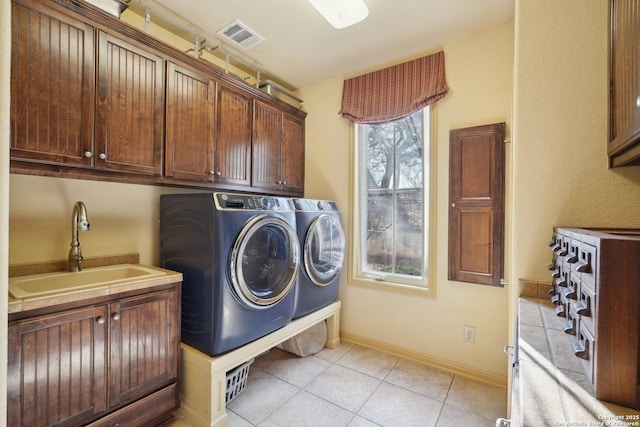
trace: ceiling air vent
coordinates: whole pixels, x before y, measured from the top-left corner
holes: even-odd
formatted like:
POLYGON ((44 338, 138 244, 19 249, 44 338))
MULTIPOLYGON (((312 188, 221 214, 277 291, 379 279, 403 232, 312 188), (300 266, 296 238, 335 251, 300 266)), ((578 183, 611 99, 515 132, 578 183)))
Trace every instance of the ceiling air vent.
POLYGON ((218 31, 219 34, 229 40, 245 49, 248 49, 266 40, 263 38, 254 31, 250 29, 240 21, 236 20, 218 31))

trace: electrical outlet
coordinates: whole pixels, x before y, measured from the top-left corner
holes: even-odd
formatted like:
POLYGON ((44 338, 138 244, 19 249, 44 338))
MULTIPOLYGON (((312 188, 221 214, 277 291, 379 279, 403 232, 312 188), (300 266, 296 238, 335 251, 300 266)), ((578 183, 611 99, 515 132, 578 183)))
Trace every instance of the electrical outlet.
POLYGON ((464 325, 464 341, 467 342, 474 343, 475 341, 475 327, 466 325, 464 325))

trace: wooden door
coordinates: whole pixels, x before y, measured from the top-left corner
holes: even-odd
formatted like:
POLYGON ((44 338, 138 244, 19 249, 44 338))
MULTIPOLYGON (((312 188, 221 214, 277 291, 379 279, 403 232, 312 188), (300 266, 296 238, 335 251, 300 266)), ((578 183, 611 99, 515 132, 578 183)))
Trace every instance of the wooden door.
POLYGON ((453 280, 499 286, 503 274, 504 228, 504 163, 505 159, 504 148, 505 123, 495 124, 454 130, 450 130, 449 247, 448 279, 453 280))
POLYGON ((167 62, 167 71, 165 170, 165 176, 170 177, 195 181, 213 181, 214 131, 214 107, 216 83, 205 75, 200 74, 172 62, 167 62))
POLYGON ((610 90, 609 105, 610 123, 608 150, 610 158, 610 166, 640 165, 640 0, 610 0, 611 25, 610 42, 610 90))
POLYGON ((130 401, 168 385, 177 378, 177 364, 179 348, 179 321, 180 311, 177 305, 176 290, 167 290, 125 300, 110 305, 111 344, 110 365, 109 407, 130 401))
POLYGON ((219 183, 249 186, 251 178, 251 99, 249 95, 233 89, 225 85, 219 85, 217 97, 215 152, 215 174, 214 181, 219 183))
POLYGON ((96 169, 160 176, 162 172, 163 124, 163 59, 157 54, 138 45, 123 41, 110 34, 100 31, 98 37, 98 58, 97 73, 98 91, 96 113, 96 144, 98 156, 96 160, 96 169))
POLYGON ((283 119, 281 171, 282 188, 289 193, 294 193, 302 195, 304 191, 304 152, 305 148, 304 141, 304 121, 284 113, 283 119))
POLYGON ((60 12, 42 3, 35 4, 28 0, 19 3, 11 2, 12 13, 11 44, 12 53, 11 68, 10 155, 12 160, 16 160, 91 168, 93 164, 93 130, 95 89, 94 66, 94 41, 93 28, 72 16, 60 12))
POLYGON ((280 165, 282 138, 282 112, 273 107, 255 100, 254 110, 252 152, 253 161, 252 180, 252 187, 261 188, 268 190, 280 190, 282 183, 280 165))
POLYGON ((106 409, 106 385, 107 371, 105 362, 108 349, 106 338, 107 322, 107 305, 101 305, 23 321, 10 322, 8 332, 8 345, 11 350, 8 355, 8 425, 31 427, 50 425, 63 426, 76 426, 81 425, 106 409))

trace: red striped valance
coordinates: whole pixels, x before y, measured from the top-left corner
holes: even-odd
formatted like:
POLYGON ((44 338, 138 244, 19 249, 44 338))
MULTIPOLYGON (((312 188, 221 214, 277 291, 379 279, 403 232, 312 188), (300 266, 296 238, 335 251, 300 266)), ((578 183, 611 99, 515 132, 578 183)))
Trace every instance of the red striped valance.
POLYGON ((342 103, 340 114, 344 117, 356 123, 382 123, 399 119, 415 112, 437 101, 446 95, 448 89, 445 78, 444 53, 440 52, 434 54, 373 72, 349 79, 344 81, 342 103))

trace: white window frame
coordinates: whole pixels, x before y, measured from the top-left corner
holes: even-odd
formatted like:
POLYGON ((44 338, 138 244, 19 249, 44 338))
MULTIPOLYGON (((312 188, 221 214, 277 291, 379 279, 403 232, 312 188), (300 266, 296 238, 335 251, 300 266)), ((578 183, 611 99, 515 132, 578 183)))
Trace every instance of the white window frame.
POLYGON ((436 176, 436 134, 435 130, 436 116, 436 108, 434 104, 424 109, 424 134, 423 164, 425 168, 423 175, 423 188, 425 192, 423 199, 423 246, 425 251, 423 255, 424 275, 418 279, 410 276, 394 274, 372 274, 363 270, 363 250, 366 246, 361 225, 366 228, 366 217, 361 205, 362 196, 361 191, 362 174, 366 172, 366 168, 363 164, 362 142, 358 124, 353 125, 351 158, 352 170, 351 182, 350 237, 350 250, 349 275, 350 283, 355 284, 388 287, 407 290, 432 291, 435 274, 435 216, 436 176))

